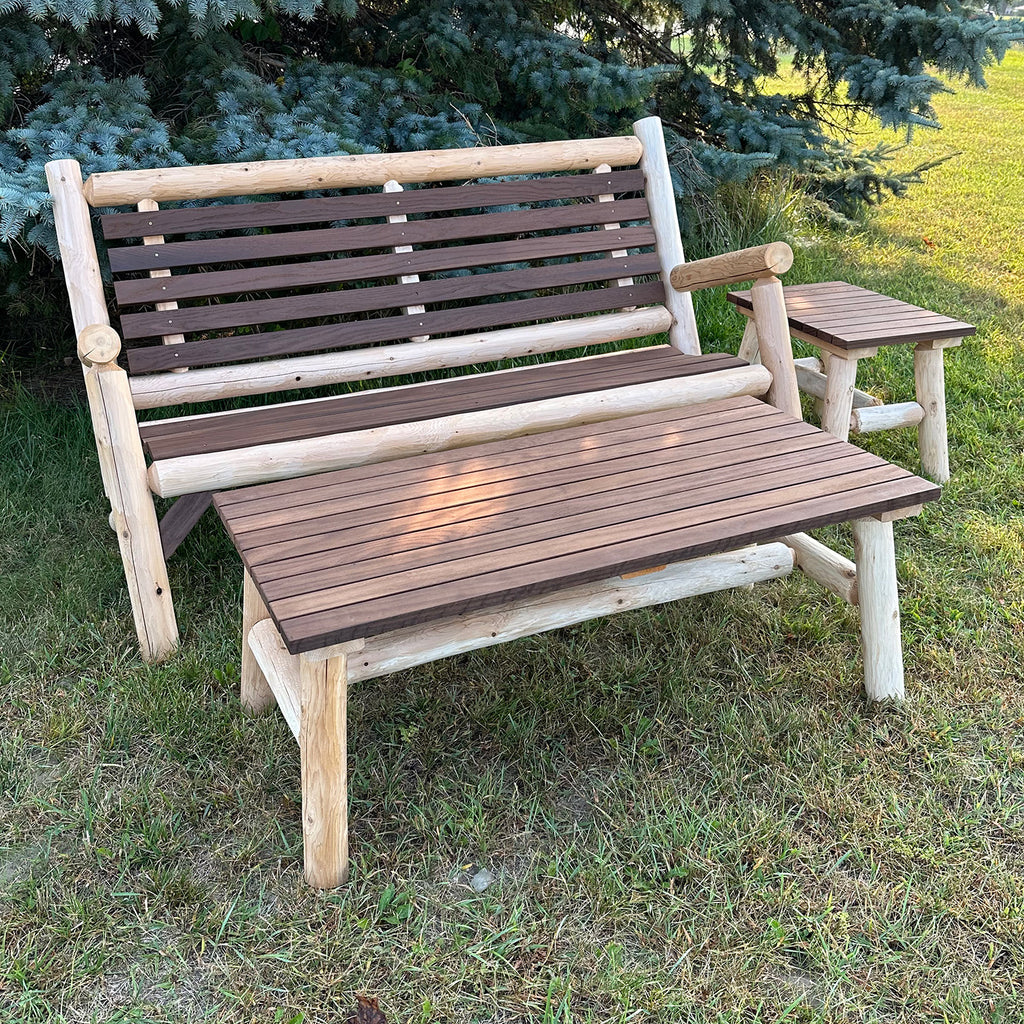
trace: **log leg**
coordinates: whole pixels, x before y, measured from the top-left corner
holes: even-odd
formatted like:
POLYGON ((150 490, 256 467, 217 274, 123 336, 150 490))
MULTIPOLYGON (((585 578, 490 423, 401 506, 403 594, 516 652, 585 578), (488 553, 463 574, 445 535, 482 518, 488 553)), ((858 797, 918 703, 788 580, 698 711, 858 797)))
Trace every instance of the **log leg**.
POLYGON ((904 682, 893 529, 892 523, 870 518, 853 521, 853 527, 861 624, 861 636, 864 665, 865 691, 869 700, 902 700, 904 696, 904 682))
POLYGON ((741 359, 751 364, 760 362, 759 348, 756 323, 751 316, 747 321, 737 355, 741 359))
POLYGON ((161 661, 177 649, 178 633, 156 512, 146 476, 146 465, 126 374, 112 361, 105 364, 87 367, 85 381, 105 492, 111 504, 110 522, 116 533, 142 656, 147 662, 161 661))
POLYGON ((919 451, 923 472, 939 483, 945 483, 950 479, 943 358, 944 350, 940 347, 933 347, 929 342, 915 346, 914 359, 917 403, 924 409, 924 416, 918 427, 919 451))
POLYGON ((311 655, 300 655, 301 716, 299 738, 301 765, 305 879, 315 888, 333 888, 344 883, 348 876, 346 705, 347 701, 347 653, 324 659, 315 652, 311 655))
POLYGON ((857 366, 857 357, 840 357, 833 353, 828 360, 826 390, 822 420, 822 429, 843 440, 847 440, 849 435, 857 366))
POLYGON ((254 625, 270 617, 257 589, 248 571, 244 571, 243 590, 242 639, 241 663, 240 699, 244 708, 252 712, 258 712, 275 703, 274 695, 263 672, 257 662, 249 644, 249 633, 254 625))

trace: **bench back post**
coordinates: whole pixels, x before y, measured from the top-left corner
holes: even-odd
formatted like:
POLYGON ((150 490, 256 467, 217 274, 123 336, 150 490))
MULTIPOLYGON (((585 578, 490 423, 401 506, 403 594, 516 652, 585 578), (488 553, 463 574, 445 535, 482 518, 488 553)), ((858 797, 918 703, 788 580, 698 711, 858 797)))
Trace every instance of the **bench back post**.
POLYGON ((634 132, 644 146, 640 164, 645 176, 651 224, 655 232, 662 279, 665 290, 665 304, 674 319, 669 332, 670 343, 684 353, 700 355, 700 345, 691 295, 677 291, 671 286, 669 278, 671 270, 685 260, 679 228, 676 206, 660 117, 653 116, 639 120, 633 123, 634 132))
POLYGON ((81 169, 77 161, 68 159, 48 162, 44 170, 53 200, 54 220, 76 337, 88 326, 110 324, 88 204, 84 196, 81 169))

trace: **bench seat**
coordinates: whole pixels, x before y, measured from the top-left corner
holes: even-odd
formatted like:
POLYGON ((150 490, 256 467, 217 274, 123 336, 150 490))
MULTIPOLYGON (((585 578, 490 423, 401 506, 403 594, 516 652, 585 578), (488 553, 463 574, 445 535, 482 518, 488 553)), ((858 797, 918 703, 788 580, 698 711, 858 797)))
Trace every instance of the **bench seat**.
POLYGON ((292 401, 252 409, 142 423, 139 430, 147 453, 156 460, 227 451, 429 419, 472 411, 496 408, 725 370, 746 368, 746 362, 726 354, 687 355, 667 344, 489 373, 476 373, 409 386, 372 390, 303 402, 292 401))
POLYGON ((291 653, 295 654, 515 599, 778 538, 812 528, 915 507, 938 497, 940 488, 755 399, 738 397, 687 409, 653 413, 397 461, 221 493, 214 502, 291 653))

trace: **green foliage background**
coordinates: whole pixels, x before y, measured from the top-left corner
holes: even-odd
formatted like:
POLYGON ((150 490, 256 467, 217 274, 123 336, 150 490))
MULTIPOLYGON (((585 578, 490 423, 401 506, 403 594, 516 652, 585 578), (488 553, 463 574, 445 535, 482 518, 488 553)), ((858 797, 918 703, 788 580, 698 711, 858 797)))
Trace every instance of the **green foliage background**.
POLYGON ((864 110, 893 127, 936 124, 931 99, 946 87, 939 74, 981 85, 986 65, 1002 57, 1020 25, 981 13, 955 0, 828 2, 761 0, 600 0, 585 5, 546 0, 52 0, 0 0, 0 242, 0 305, 11 316, 35 315, 54 297, 46 291, 57 252, 42 165, 51 158, 78 158, 86 172, 180 164, 387 150, 461 146, 613 133, 654 109, 668 124, 677 191, 690 205, 703 203, 720 186, 780 167, 799 169, 801 186, 841 215, 905 187, 915 175, 885 170, 885 146, 860 154, 832 138, 864 110), (771 86, 781 53, 795 54, 793 67, 803 83, 794 95, 771 86))

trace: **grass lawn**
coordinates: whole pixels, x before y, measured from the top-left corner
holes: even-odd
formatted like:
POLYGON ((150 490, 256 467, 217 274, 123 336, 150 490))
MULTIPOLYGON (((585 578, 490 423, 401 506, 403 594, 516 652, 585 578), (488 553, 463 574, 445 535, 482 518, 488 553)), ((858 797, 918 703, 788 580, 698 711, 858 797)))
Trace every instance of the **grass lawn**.
MULTIPOLYGON (((906 161, 961 149, 906 200, 883 209, 862 233, 801 237, 791 281, 843 278, 979 324, 979 334, 947 357, 953 476, 941 502, 896 527, 909 699, 902 708, 865 706, 855 613, 801 577, 565 630, 354 687, 349 707, 353 882, 329 894, 301 883, 298 751, 281 716, 243 717, 237 701, 240 564, 211 516, 171 564, 184 640, 181 655, 161 668, 140 663, 84 410, 16 398, 0 411, 0 1020, 16 1022, 345 1022, 359 992, 377 997, 389 1022, 488 1022, 1015 1022, 1024 1018, 1024 516, 1024 141, 1024 51, 991 72, 991 90, 939 98, 946 133, 919 134, 906 161), (483 894, 449 881, 460 864, 487 866, 498 878, 483 894)), ((911 397, 911 352, 894 349, 862 365, 862 384, 897 400, 911 397)), ((708 348, 737 345, 741 318, 716 295, 701 304, 708 348)), ((913 434, 871 436, 874 451, 916 470, 913 434)))

